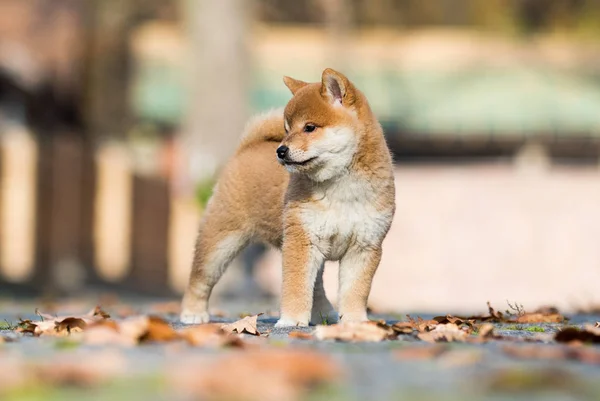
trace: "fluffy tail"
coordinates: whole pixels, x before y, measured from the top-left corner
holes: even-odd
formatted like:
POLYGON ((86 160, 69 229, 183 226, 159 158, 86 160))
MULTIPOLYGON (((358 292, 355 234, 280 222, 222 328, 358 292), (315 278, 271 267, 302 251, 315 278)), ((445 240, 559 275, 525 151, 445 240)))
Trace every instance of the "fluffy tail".
POLYGON ((285 133, 283 119, 283 109, 275 109, 268 112, 257 115, 251 118, 247 123, 238 148, 240 150, 261 142, 280 142, 283 140, 285 133))

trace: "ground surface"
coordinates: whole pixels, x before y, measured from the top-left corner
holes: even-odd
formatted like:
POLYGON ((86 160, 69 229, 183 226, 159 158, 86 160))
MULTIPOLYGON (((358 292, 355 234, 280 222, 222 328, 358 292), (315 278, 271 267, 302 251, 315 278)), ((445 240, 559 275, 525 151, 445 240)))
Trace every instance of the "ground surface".
MULTIPOLYGON (((600 360, 571 360, 568 353, 555 356, 552 350, 564 350, 570 346, 553 342, 554 333, 564 328, 566 324, 520 324, 494 323, 495 333, 515 339, 538 338, 540 342, 530 343, 502 340, 491 340, 481 344, 451 343, 443 345, 429 344, 412 335, 400 335, 394 340, 353 343, 325 340, 289 338, 290 331, 314 332, 315 328, 289 329, 274 329, 276 318, 266 314, 259 318, 258 330, 269 335, 264 338, 244 335, 261 355, 270 355, 267 350, 285 353, 296 348, 306 355, 313 351, 339 369, 332 380, 301 392, 295 390, 270 388, 271 383, 279 383, 273 375, 279 370, 268 370, 269 361, 259 359, 249 363, 243 359, 248 350, 226 347, 193 347, 181 342, 147 343, 131 347, 112 345, 92 345, 65 337, 23 335, 5 327, 0 332, 7 340, 17 340, 0 344, 0 400, 78 400, 82 399, 141 400, 182 400, 201 399, 209 393, 200 392, 188 381, 179 379, 187 375, 202 377, 213 365, 219 371, 213 379, 226 381, 236 375, 236 368, 242 369, 240 378, 233 380, 244 390, 241 398, 254 400, 292 398, 315 400, 475 400, 600 400, 600 360), (24 363, 34 375, 58 376, 52 380, 37 378, 22 385, 15 385, 11 374, 24 363), (535 347, 543 353, 533 356, 510 356, 504 349, 507 345, 535 347), (231 365, 214 365, 219 358, 239 358, 240 363, 231 365), (441 355, 430 353, 431 347, 446 347, 441 355)), ((103 307, 112 315, 137 313, 158 315, 169 321, 176 330, 185 329, 167 307, 156 307, 157 300, 133 300, 103 307)), ((34 314, 35 307, 44 308, 31 302, 2 301, 0 305, 0 321, 17 322, 19 318, 40 319, 34 314)), ((214 318, 221 322, 236 322, 239 313, 255 313, 267 311, 259 305, 235 303, 227 306, 225 316, 214 318)), ((75 310, 82 312, 95 302, 78 301, 58 303, 53 313, 67 316, 75 310)), ((600 315, 573 315, 567 325, 579 327, 599 321, 600 315)), ((402 320, 404 315, 373 315, 373 319, 384 319, 390 323, 402 320)), ((600 352, 599 345, 581 345, 593 353, 600 352)), ((318 367, 310 364, 300 368, 314 371, 318 367)), ((218 393, 219 382, 207 386, 218 393)), ((298 364, 292 357, 282 363, 298 364)), ((421 315, 424 319, 433 317, 421 315)))

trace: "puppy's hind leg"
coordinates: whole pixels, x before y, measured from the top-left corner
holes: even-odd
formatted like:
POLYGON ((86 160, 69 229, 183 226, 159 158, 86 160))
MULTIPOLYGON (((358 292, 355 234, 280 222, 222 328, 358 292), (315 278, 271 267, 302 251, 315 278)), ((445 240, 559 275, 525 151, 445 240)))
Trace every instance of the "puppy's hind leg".
POLYGON ((210 319, 208 311, 208 302, 213 288, 234 258, 248 244, 248 237, 243 230, 229 230, 216 219, 209 217, 202 225, 197 240, 189 282, 182 303, 181 322, 189 324, 207 323, 210 319))
POLYGON ((311 319, 310 323, 313 325, 338 323, 338 315, 325 293, 323 281, 324 265, 322 265, 318 271, 313 292, 313 304, 311 314, 311 319))

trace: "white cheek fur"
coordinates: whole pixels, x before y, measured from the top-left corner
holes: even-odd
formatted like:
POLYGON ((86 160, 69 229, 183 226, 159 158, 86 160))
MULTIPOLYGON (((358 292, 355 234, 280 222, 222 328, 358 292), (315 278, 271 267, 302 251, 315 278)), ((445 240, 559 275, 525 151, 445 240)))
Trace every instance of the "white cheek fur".
POLYGON ((358 139, 356 134, 350 127, 327 127, 322 138, 311 145, 307 153, 315 156, 319 155, 321 169, 316 170, 313 179, 316 181, 324 181, 332 178, 344 172, 351 163, 358 147, 358 139))

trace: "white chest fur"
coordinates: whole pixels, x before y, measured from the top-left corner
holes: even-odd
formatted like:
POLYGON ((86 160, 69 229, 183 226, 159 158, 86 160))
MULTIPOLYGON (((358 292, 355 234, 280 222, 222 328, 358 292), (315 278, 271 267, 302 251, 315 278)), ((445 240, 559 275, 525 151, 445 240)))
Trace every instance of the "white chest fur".
POLYGON ((301 213, 301 219, 312 242, 328 260, 340 260, 350 247, 361 247, 376 246, 380 244, 388 230, 392 219, 392 210, 378 210, 376 200, 382 195, 378 194, 376 183, 371 183, 366 180, 348 175, 332 183, 314 188, 313 202, 306 204, 301 213))

